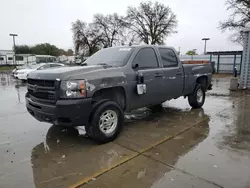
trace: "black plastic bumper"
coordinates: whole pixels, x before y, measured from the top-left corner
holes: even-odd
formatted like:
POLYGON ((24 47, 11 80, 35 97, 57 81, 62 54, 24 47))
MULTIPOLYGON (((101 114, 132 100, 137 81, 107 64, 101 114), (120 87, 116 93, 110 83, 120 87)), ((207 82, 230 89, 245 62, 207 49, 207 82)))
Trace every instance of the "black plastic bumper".
POLYGON ((55 105, 44 104, 36 102, 31 100, 27 94, 26 95, 26 106, 29 113, 38 120, 44 122, 52 123, 56 125, 71 126, 79 126, 88 125, 89 123, 89 117, 92 110, 91 99, 91 98, 72 100, 58 100, 55 105))

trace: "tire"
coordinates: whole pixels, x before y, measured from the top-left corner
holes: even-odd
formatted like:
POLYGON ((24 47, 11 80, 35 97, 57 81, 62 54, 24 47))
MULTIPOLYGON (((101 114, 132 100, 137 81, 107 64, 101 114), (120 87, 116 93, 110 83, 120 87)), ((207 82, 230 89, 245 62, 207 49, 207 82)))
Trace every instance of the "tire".
POLYGON ((103 144, 115 140, 116 138, 120 133, 123 127, 124 118, 124 114, 123 111, 120 106, 116 103, 112 101, 107 100, 102 102, 95 105, 91 116, 90 117, 90 125, 86 126, 85 128, 87 135, 95 141, 101 144, 103 144), (103 117, 103 120, 101 120, 101 117, 103 117))
POLYGON ((206 96, 204 87, 201 86, 201 84, 197 84, 194 91, 191 95, 188 96, 188 101, 189 103, 192 108, 201 108, 203 105, 205 101, 205 98, 206 96))

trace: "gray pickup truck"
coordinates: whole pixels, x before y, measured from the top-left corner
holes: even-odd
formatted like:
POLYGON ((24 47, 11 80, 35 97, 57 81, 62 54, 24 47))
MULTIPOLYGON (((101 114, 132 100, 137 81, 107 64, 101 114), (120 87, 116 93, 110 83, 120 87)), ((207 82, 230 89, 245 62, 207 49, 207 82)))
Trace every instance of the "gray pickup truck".
POLYGON ((176 99, 181 96, 188 97, 189 104, 194 108, 199 108, 203 106, 205 99, 205 92, 211 88, 212 66, 208 64, 183 65, 174 49, 162 46, 156 46, 142 45, 140 46, 116 47, 104 49, 96 53, 86 60, 83 66, 73 67, 64 67, 45 70, 34 71, 28 75, 27 85, 28 91, 26 95, 26 105, 28 112, 38 120, 51 123, 62 126, 85 126, 86 132, 92 139, 101 143, 109 142, 115 139, 123 129, 124 111, 145 107, 153 107, 161 104, 165 101, 172 99, 176 99))

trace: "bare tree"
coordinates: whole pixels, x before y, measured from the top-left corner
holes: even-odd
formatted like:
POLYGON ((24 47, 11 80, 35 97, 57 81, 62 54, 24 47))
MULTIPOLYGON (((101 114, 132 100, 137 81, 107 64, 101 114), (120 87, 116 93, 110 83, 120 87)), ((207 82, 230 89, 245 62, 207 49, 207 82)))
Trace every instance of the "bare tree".
POLYGON ((140 40, 137 36, 131 29, 127 28, 126 27, 123 31, 123 35, 121 36, 121 40, 120 44, 123 45, 127 45, 131 46, 132 45, 136 45, 140 44, 140 40))
POLYGON ((227 30, 232 31, 236 31, 230 37, 231 41, 236 42, 242 44, 243 40, 242 32, 241 32, 244 27, 246 27, 246 24, 250 22, 250 0, 227 0, 226 3, 228 7, 227 6, 227 10, 232 10, 233 12, 230 16, 228 20, 221 22, 220 21, 220 26, 219 26, 222 31, 226 31, 227 30))
POLYGON ((176 33, 176 30, 178 22, 176 16, 172 11, 170 7, 164 5, 164 4, 157 2, 154 3, 150 2, 141 2, 138 8, 132 7, 128 7, 127 14, 127 21, 129 25, 129 27, 138 38, 143 42, 147 44, 163 44, 166 37, 174 33, 176 33))
POLYGON ((125 28, 127 23, 124 20, 125 18, 121 16, 120 16, 116 13, 112 14, 110 14, 105 16, 101 14, 97 14, 94 16, 94 20, 93 24, 97 27, 102 34, 103 42, 104 47, 111 47, 114 45, 120 44, 121 43, 121 39, 123 36, 123 32, 125 28))
POLYGON ((102 33, 100 33, 98 28, 96 28, 94 24, 86 24, 86 23, 79 20, 76 20, 78 21, 72 23, 73 39, 76 53, 79 53, 77 52, 82 51, 84 56, 85 55, 89 56, 91 55, 100 49, 103 41, 102 37, 102 33))

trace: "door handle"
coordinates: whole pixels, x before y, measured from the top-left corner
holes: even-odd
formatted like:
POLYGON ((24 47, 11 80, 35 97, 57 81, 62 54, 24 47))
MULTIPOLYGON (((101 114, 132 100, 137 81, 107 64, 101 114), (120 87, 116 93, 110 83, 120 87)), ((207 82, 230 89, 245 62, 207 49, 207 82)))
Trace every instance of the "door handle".
POLYGON ((182 72, 179 71, 175 74, 178 75, 182 75, 182 72))
POLYGON ((164 76, 160 73, 156 73, 155 75, 156 79, 158 77, 162 77, 164 76))

